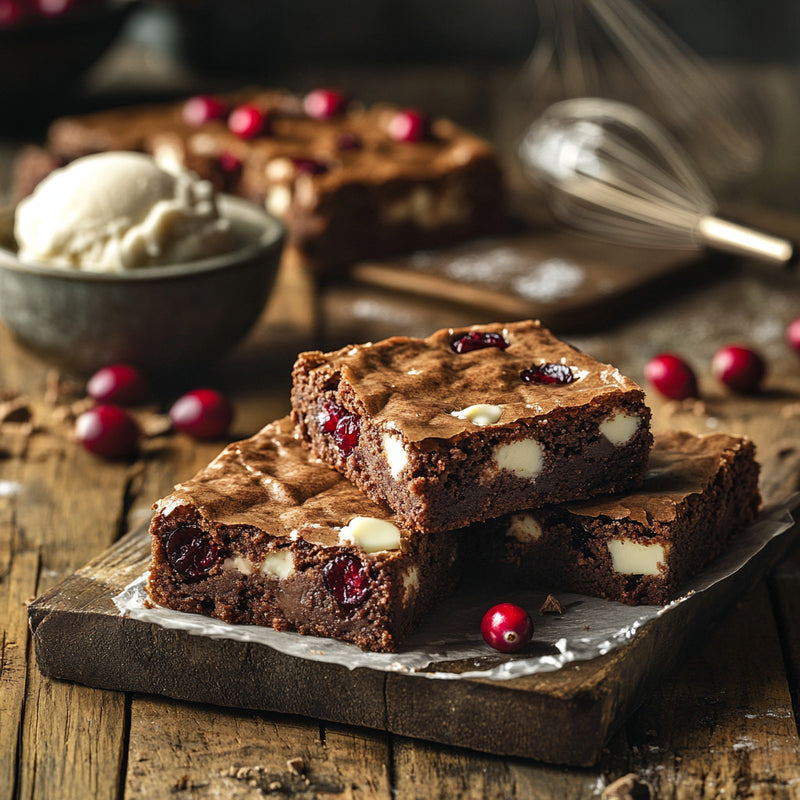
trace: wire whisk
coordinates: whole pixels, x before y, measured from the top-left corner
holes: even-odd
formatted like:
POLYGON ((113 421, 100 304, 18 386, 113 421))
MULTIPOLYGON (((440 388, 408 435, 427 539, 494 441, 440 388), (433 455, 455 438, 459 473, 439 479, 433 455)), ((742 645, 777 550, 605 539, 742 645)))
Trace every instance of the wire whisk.
POLYGON ((533 180, 547 189, 552 212, 563 222, 587 232, 630 245, 694 250, 709 247, 781 264, 792 262, 795 247, 787 240, 755 231, 717 217, 717 202, 674 137, 647 114, 628 104, 602 98, 577 98, 553 104, 529 127, 520 145, 519 156, 533 180))
POLYGON ((549 101, 589 96, 604 97, 632 103, 658 119, 683 143, 709 178, 722 180, 737 179, 754 174, 762 163, 766 147, 768 123, 763 106, 752 96, 746 96, 741 86, 733 86, 650 11, 636 4, 635 0, 536 0, 539 19, 539 34, 526 68, 532 92, 543 91, 549 101))

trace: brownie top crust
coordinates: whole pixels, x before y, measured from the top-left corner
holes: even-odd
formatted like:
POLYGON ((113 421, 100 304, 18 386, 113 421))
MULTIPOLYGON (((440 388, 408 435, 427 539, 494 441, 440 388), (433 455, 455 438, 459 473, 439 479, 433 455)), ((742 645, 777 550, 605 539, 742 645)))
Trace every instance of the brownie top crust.
POLYGON ((278 180, 298 171, 298 161, 310 165, 299 170, 323 192, 350 182, 381 184, 394 179, 432 180, 476 159, 494 159, 494 149, 490 143, 444 118, 430 120, 430 135, 412 143, 395 141, 388 133, 389 123, 399 109, 386 103, 367 107, 352 103, 342 112, 321 120, 304 114, 301 97, 282 91, 249 89, 221 97, 228 109, 247 103, 266 113, 268 122, 265 132, 251 138, 243 138, 231 132, 224 119, 213 119, 198 125, 188 125, 182 118, 183 103, 126 108, 61 118, 52 124, 48 133, 48 147, 57 157, 69 159, 99 150, 119 149, 145 151, 168 162, 171 148, 210 158, 224 154, 237 158, 249 170, 260 171, 265 180, 278 180), (342 144, 344 134, 348 142, 347 147, 342 144))
POLYGON ((655 522, 671 522, 676 518, 678 506, 692 495, 701 495, 712 485, 718 474, 738 458, 755 460, 755 445, 748 439, 721 433, 715 433, 699 436, 683 431, 667 431, 656 435, 650 457, 649 468, 640 488, 623 495, 607 495, 587 501, 565 504, 565 509, 576 515, 586 517, 606 517, 613 520, 628 518, 647 526, 655 522))
MULTIPOLYGON (((395 523, 389 510, 372 502, 345 478, 312 456, 296 438, 291 421, 288 417, 269 424, 252 437, 229 445, 206 467, 189 480, 176 485, 172 493, 157 502, 154 510, 167 517, 176 507, 187 504, 196 508, 201 515, 214 524, 255 526, 276 537, 299 536, 312 543, 327 547, 340 544, 340 531, 358 516, 395 523)), ((400 528, 401 539, 408 533, 400 528)))
POLYGON ((512 323, 493 323, 440 330, 426 338, 394 337, 379 342, 350 346, 327 354, 316 351, 301 353, 295 366, 296 372, 322 370, 331 387, 342 381, 348 383, 366 411, 375 421, 403 434, 409 441, 418 442, 428 439, 457 439, 475 432, 476 426, 468 414, 471 407, 491 406, 491 424, 494 429, 515 428, 521 421, 534 423, 556 411, 579 415, 582 409, 607 411, 614 404, 644 406, 644 394, 640 387, 611 365, 602 363, 561 341, 537 321, 530 320, 512 323), (456 353, 453 343, 471 334, 494 337, 502 346, 486 346, 456 353), (557 364, 555 382, 526 381, 524 373, 557 364))

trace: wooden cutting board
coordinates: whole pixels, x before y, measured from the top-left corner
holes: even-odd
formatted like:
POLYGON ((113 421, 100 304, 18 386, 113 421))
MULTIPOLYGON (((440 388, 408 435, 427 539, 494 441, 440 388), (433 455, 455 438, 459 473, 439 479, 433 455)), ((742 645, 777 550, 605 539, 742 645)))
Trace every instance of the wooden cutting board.
POLYGON ((474 241, 453 247, 388 259, 362 262, 354 266, 351 276, 357 285, 378 288, 473 310, 476 320, 537 318, 547 326, 561 330, 580 331, 611 322, 620 311, 670 288, 678 288, 689 280, 693 284, 724 267, 724 259, 693 251, 637 248, 604 242, 541 222, 533 227, 528 225, 506 235, 474 241))
POLYGON ((650 692, 684 652, 777 561, 792 541, 794 532, 779 537, 733 576, 651 622, 621 649, 590 661, 570 664, 555 672, 502 681, 473 678, 446 680, 360 668, 355 669, 288 656, 264 645, 201 637, 120 616, 111 599, 146 569, 150 552, 146 529, 132 531, 95 560, 36 600, 28 609, 37 663, 44 675, 105 689, 153 694, 223 706, 281 712, 387 731, 397 734, 504 755, 577 766, 593 765, 615 730, 650 692))

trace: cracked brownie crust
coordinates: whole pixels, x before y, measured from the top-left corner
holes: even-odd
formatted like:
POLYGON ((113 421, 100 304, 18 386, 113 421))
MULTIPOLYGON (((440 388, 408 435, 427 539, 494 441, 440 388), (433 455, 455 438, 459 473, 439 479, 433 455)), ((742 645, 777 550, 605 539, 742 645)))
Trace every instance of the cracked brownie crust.
POLYGON ((309 352, 300 354, 293 369, 292 414, 303 440, 318 457, 347 476, 375 500, 386 502, 408 528, 427 531, 450 530, 521 509, 627 490, 642 480, 652 440, 643 390, 612 368, 558 340, 535 320, 440 330, 424 340, 398 336, 380 342, 347 347, 333 353, 309 352), (478 340, 491 342, 457 352, 458 342, 478 340))

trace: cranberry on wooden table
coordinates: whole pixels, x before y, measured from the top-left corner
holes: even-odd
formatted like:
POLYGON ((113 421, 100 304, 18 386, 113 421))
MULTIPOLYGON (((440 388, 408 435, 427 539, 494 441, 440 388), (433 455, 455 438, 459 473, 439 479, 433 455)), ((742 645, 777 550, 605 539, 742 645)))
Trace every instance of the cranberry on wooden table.
POLYGON ((800 316, 790 322, 786 329, 785 336, 787 344, 800 355, 800 316))
POLYGON ((87 410, 77 418, 75 426, 75 435, 82 446, 90 453, 109 459, 123 458, 133 455, 137 448, 141 433, 138 423, 128 412, 118 406, 111 404, 102 404, 87 410))
POLYGON ((672 353, 663 353, 654 357, 646 364, 644 372, 647 380, 658 392, 668 399, 681 400, 698 396, 698 389, 696 376, 690 365, 681 357, 672 353))
POLYGON ((531 640, 533 633, 533 623, 529 614, 526 610, 515 604, 506 602, 494 606, 487 611, 483 618, 481 625, 481 632, 485 641, 493 648, 501 652, 509 653, 518 651, 522 648, 531 640))
POLYGON ((194 438, 211 440, 223 438, 227 434, 234 417, 234 410, 230 401, 221 393, 212 389, 203 388, 190 391, 177 399, 168 412, 170 419, 175 428, 194 438))
POLYGON ((86 386, 87 394, 97 402, 118 404, 123 406, 134 405, 144 402, 149 396, 149 384, 143 373, 135 366, 123 363, 107 365, 95 372, 89 379, 86 386))
POLYGON ((750 347, 739 345, 729 345, 718 350, 712 358, 711 371, 716 378, 734 392, 745 394, 756 392, 759 388, 766 372, 766 363, 760 354, 750 347))

